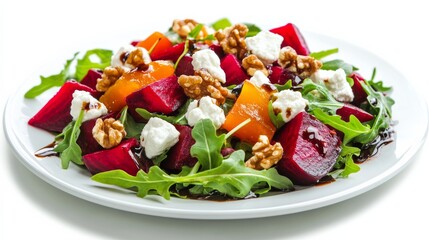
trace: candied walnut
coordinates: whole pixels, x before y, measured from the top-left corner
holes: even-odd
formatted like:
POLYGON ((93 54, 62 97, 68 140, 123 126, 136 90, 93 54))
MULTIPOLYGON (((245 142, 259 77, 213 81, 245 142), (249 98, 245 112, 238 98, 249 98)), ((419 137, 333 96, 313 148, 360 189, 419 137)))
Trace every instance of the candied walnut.
POLYGON ((252 168, 257 170, 268 169, 277 163, 282 157, 283 153, 283 149, 280 143, 276 143, 273 145, 271 145, 267 136, 265 135, 260 135, 258 141, 252 148, 252 152, 254 155, 250 159, 246 161, 245 166, 252 168))
POLYGON ((313 58, 309 56, 298 55, 294 49, 288 46, 281 49, 279 57, 278 62, 282 67, 288 70, 293 73, 294 73, 302 79, 308 78, 315 72, 322 67, 322 62, 313 58))
POLYGON ((105 92, 111 86, 122 76, 125 71, 122 67, 113 67, 109 66, 111 67, 106 67, 104 70, 101 78, 97 79, 96 90, 100 92, 105 92))
POLYGON ((126 135, 126 133, 123 125, 120 121, 113 118, 108 118, 103 121, 100 117, 96 121, 95 125, 92 130, 92 134, 94 138, 103 148, 108 149, 117 146, 122 140, 126 135))
POLYGON ((214 35, 223 49, 225 53, 235 54, 239 59, 243 59, 247 51, 245 39, 248 29, 246 25, 242 24, 236 24, 226 28, 222 30, 217 31, 214 35))
MULTIPOLYGON (((192 19, 188 19, 180 20, 177 19, 173 21, 172 30, 178 34, 182 39, 186 39, 188 35, 199 23, 196 21, 192 19)), ((203 26, 196 39, 203 39, 209 35, 210 28, 206 27, 208 26, 203 26)))
POLYGON ((126 59, 125 64, 128 66, 132 66, 132 68, 141 67, 139 68, 144 68, 148 66, 148 65, 151 61, 149 54, 145 49, 137 48, 130 52, 129 53, 126 59))
POLYGON ((230 93, 228 89, 222 86, 219 80, 211 75, 205 70, 196 71, 194 76, 181 75, 178 80, 179 85, 184 89, 185 94, 189 97, 193 99, 199 99, 205 96, 209 96, 215 99, 218 105, 223 104, 227 98, 233 98, 236 96, 230 93))
POLYGON ((265 66, 262 62, 256 55, 252 54, 243 59, 242 62, 242 67, 246 70, 248 75, 253 76, 256 71, 262 71, 266 77, 267 76, 269 75, 268 71, 265 66))

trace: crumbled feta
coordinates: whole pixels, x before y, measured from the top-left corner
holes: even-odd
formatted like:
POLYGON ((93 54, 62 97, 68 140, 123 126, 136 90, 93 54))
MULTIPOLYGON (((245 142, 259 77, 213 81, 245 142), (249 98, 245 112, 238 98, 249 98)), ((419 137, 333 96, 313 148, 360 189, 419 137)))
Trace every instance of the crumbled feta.
POLYGON ((263 72, 258 70, 254 74, 250 79, 249 81, 253 83, 256 86, 260 87, 265 84, 271 84, 269 79, 268 78, 263 72))
POLYGON ((225 115, 223 109, 216 105, 216 100, 208 96, 204 96, 199 100, 193 100, 189 105, 185 116, 190 126, 194 126, 199 120, 204 119, 211 119, 216 128, 219 129, 225 121, 225 115))
POLYGON ((150 55, 146 49, 141 47, 135 47, 131 45, 127 45, 120 48, 112 57, 111 62, 111 66, 114 67, 122 67, 127 71, 133 69, 138 66, 134 66, 128 63, 126 63, 126 58, 125 56, 129 54, 131 52, 137 49, 140 51, 143 57, 143 60, 145 64, 149 64, 151 61, 150 55))
POLYGON ((77 120, 79 116, 82 109, 84 110, 83 122, 89 120, 97 118, 106 114, 108 111, 104 104, 100 102, 89 94, 91 93, 87 92, 88 91, 75 90, 72 95, 73 98, 71 104, 70 113, 73 118, 73 120, 77 120))
POLYGON ((226 77, 225 73, 221 67, 220 66, 220 60, 219 58, 213 50, 209 49, 204 49, 194 53, 192 56, 193 60, 192 61, 192 65, 195 71, 197 71, 203 69, 207 70, 212 76, 218 79, 221 83, 225 83, 226 79, 226 77))
POLYGON ((159 155, 173 146, 178 142, 180 133, 176 129, 172 124, 166 121, 156 117, 151 117, 143 129, 141 133, 140 143, 144 148, 146 156, 150 159, 159 155))
POLYGON ((270 64, 277 60, 279 56, 280 52, 281 44, 283 40, 283 37, 277 34, 267 31, 261 31, 255 36, 246 38, 246 44, 248 49, 254 54, 266 65, 270 64))
POLYGON ((274 94, 275 101, 272 102, 272 106, 275 111, 280 113, 284 121, 288 122, 294 118, 299 112, 305 111, 305 107, 308 105, 308 101, 302 97, 301 93, 297 91, 293 91, 288 89, 289 90, 283 90, 279 92, 274 94))
POLYGON ((324 84, 328 89, 335 99, 341 102, 350 102, 354 100, 354 95, 351 87, 347 81, 346 74, 343 69, 340 68, 334 71, 332 70, 324 70, 320 69, 313 73, 311 77, 312 80, 317 83, 324 84))

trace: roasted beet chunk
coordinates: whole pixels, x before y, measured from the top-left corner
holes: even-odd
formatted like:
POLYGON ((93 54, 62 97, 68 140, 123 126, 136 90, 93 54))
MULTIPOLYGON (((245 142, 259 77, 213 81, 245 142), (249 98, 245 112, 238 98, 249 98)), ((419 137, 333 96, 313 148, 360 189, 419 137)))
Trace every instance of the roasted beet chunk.
POLYGON ((195 144, 195 140, 191 136, 192 128, 188 126, 179 125, 175 125, 176 129, 180 132, 179 141, 169 150, 167 159, 162 162, 162 167, 171 171, 175 172, 181 170, 184 165, 192 167, 198 160, 190 155, 190 148, 195 144))
POLYGON ((112 149, 108 149, 84 155, 83 157, 83 161, 91 174, 95 174, 106 171, 120 169, 126 172, 131 175, 136 175, 139 169, 140 169, 138 161, 136 157, 133 153, 133 149, 139 146, 138 142, 135 138, 131 138, 124 141, 120 144, 112 149))
POLYGON ((284 150, 283 158, 278 162, 277 167, 279 173, 288 177, 296 184, 301 185, 310 185, 315 183, 329 172, 334 165, 341 149, 341 143, 340 138, 336 135, 335 131, 330 130, 327 126, 312 116, 305 112, 301 112, 296 117, 286 124, 280 129, 275 137, 276 141, 280 142, 284 150))
POLYGON ((75 90, 80 90, 90 92, 94 96, 97 92, 87 86, 81 84, 73 80, 72 80, 65 83, 53 97, 44 105, 42 109, 31 118, 28 123, 29 125, 49 131, 56 132, 61 132, 66 125, 72 121, 72 117, 70 113, 71 102, 73 98, 72 95, 75 90))

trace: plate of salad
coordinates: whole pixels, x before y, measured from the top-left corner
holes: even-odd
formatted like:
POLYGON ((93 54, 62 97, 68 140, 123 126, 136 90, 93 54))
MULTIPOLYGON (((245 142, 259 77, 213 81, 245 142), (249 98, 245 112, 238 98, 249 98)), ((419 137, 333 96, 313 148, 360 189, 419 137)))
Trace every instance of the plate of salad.
POLYGON ((58 188, 83 199, 109 207, 143 214, 167 217, 195 219, 234 219, 263 217, 287 214, 318 208, 348 199, 376 187, 394 176, 407 165, 421 145, 426 134, 428 121, 427 106, 401 73, 381 58, 356 46, 325 35, 300 31, 294 23, 263 28, 254 24, 234 23, 225 18, 209 24, 200 23, 192 19, 174 20, 171 26, 149 33, 146 38, 119 43, 110 49, 98 48, 76 53, 66 61, 62 70, 52 70, 55 74, 32 79, 10 97, 4 112, 4 128, 8 141, 23 164, 39 177, 58 188))

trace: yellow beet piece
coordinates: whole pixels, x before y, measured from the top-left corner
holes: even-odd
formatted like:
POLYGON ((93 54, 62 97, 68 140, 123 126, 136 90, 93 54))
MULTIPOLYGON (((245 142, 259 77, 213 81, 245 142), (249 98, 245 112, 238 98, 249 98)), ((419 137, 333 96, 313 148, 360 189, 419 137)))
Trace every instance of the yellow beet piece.
POLYGON ((244 121, 250 118, 250 122, 233 134, 235 137, 252 144, 256 143, 258 141, 259 135, 266 135, 271 140, 276 130, 270 119, 268 111, 268 104, 270 99, 271 93, 254 85, 250 81, 245 81, 243 85, 242 90, 236 102, 228 114, 227 114, 225 122, 222 127, 229 131, 244 121))

